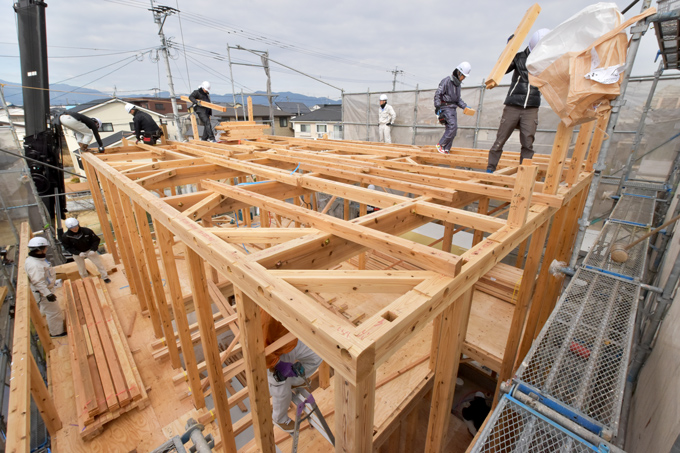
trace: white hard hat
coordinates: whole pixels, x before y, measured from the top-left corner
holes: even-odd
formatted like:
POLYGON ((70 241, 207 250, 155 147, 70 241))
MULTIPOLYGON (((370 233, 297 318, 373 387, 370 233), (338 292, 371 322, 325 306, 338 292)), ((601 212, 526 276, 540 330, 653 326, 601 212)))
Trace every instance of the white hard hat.
POLYGON ((65 220, 65 225, 67 229, 74 228, 72 227, 79 226, 79 222, 76 218, 70 217, 65 220))
POLYGON ((210 82, 206 81, 205 81, 201 83, 200 88, 201 88, 205 91, 209 92, 211 88, 211 86, 210 82))
POLYGON ((138 106, 135 105, 130 103, 126 103, 125 105, 125 109, 127 113, 129 113, 138 106))
POLYGON ((40 248, 45 247, 50 245, 46 238, 40 237, 35 237, 31 239, 30 239, 28 243, 28 247, 31 248, 40 248))
POLYGON ((102 123, 101 120, 95 117, 93 119, 97 124, 98 128, 101 128, 102 123))
POLYGON ((465 61, 463 61, 455 68, 466 77, 468 77, 471 71, 471 66, 469 62, 465 61))
POLYGON ((533 50, 540 40, 552 30, 545 28, 537 30, 531 37, 528 46, 530 51, 534 51, 533 50))
POLYGON ((366 187, 371 190, 375 190, 376 189, 375 185, 371 184, 370 184, 366 187))
POLYGON ((380 101, 387 101, 387 99, 388 99, 386 94, 382 94, 380 97, 380 101))

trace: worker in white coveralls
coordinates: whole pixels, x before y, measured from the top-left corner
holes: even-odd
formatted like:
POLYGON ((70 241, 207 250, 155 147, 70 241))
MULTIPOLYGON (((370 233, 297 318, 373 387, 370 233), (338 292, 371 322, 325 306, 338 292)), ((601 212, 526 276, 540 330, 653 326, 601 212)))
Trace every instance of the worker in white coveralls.
POLYGON ((104 150, 104 146, 99 133, 102 123, 98 118, 88 117, 82 114, 76 112, 70 113, 61 114, 59 118, 61 125, 73 131, 77 142, 80 148, 80 151, 86 151, 93 138, 96 139, 98 146, 98 151, 103 154, 104 150))
MULTIPOLYGON (((292 388, 306 384, 304 379, 298 376, 294 370, 294 363, 299 362, 303 366, 307 377, 311 376, 322 363, 322 359, 298 339, 295 339, 265 357, 270 392, 272 398, 273 416, 273 422, 284 431, 291 434, 294 432, 294 422, 287 414, 292 398, 292 388), (275 375, 282 380, 278 381, 275 375)), ((270 345, 287 334, 288 330, 277 320, 272 317, 265 311, 261 309, 260 311, 265 347, 270 345)))
POLYGON ((56 279, 56 274, 49 261, 46 260, 46 254, 49 243, 45 238, 39 237, 34 237, 28 243, 29 252, 25 264, 25 270, 28 276, 30 284, 30 288, 34 295, 35 299, 39 306, 40 311, 46 318, 49 331, 52 337, 60 337, 66 335, 64 324, 64 317, 61 309, 57 301, 57 297, 52 292, 56 279))
POLYGON ((88 272, 85 263, 85 259, 90 259, 95 265, 105 283, 111 282, 100 256, 97 252, 100 242, 100 238, 90 229, 85 227, 81 227, 78 220, 74 218, 66 218, 65 223, 67 230, 62 236, 61 242, 64 247, 72 256, 77 265, 81 278, 87 278, 88 272))
POLYGON ((391 138, 391 127, 396 119, 396 113, 392 106, 387 104, 387 95, 382 94, 379 99, 380 106, 379 113, 379 141, 385 143, 392 143, 391 138))

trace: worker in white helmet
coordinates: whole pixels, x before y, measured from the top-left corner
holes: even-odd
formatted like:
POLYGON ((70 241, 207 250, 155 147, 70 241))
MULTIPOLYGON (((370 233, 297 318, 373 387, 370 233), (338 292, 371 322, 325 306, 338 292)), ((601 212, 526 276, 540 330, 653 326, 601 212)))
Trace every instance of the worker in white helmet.
POLYGON ((440 83, 434 97, 434 102, 435 112, 440 122, 446 126, 445 132, 436 146, 437 150, 441 153, 445 154, 449 154, 452 143, 457 133, 457 107, 463 109, 466 115, 475 115, 475 110, 468 108, 467 104, 461 99, 461 85, 463 80, 468 77, 471 71, 471 64, 465 61, 457 66, 451 75, 443 79, 440 83))
POLYGON ((99 133, 102 123, 98 118, 86 116, 76 112, 67 112, 59 116, 59 121, 61 125, 73 131, 81 152, 87 151, 92 139, 95 138, 99 147, 98 150, 100 153, 104 153, 104 146, 99 133))
POLYGON ((495 171, 502 154, 504 145, 515 129, 519 129, 521 149, 520 156, 520 163, 525 159, 530 159, 534 156, 533 145, 538 123, 538 115, 541 98, 539 89, 529 84, 528 73, 526 62, 529 55, 543 37, 551 31, 547 29, 540 29, 534 33, 530 39, 528 47, 516 54, 506 73, 513 71, 512 81, 504 103, 505 105, 496 138, 489 152, 487 168, 487 172, 491 174, 495 171))
POLYGON ((133 121, 136 139, 136 144, 142 141, 146 144, 155 145, 157 141, 163 134, 162 130, 149 114, 143 111, 135 105, 130 103, 125 103, 125 111, 133 116, 133 121))
POLYGON ((391 138, 391 127, 396 119, 396 113, 392 106, 387 104, 388 99, 386 94, 381 94, 379 104, 380 104, 379 115, 379 141, 385 143, 392 143, 391 138))
POLYGON ((77 265, 81 278, 87 278, 88 272, 85 263, 85 259, 90 259, 95 265, 105 283, 110 283, 111 281, 100 256, 97 251, 100 243, 100 238, 90 229, 85 227, 81 227, 78 220, 72 217, 65 220, 65 225, 67 230, 62 236, 61 242, 64 247, 72 256, 77 265))
POLYGON ((201 105, 201 101, 211 102, 209 94, 211 87, 210 83, 207 81, 203 81, 197 90, 192 92, 189 98, 193 104, 189 107, 194 109, 204 128, 201 140, 206 141, 215 142, 215 137, 211 123, 211 118, 212 110, 209 108, 201 105))
POLYGON ((64 316, 57 300, 56 296, 52 291, 56 281, 56 274, 51 264, 46 258, 47 250, 50 244, 44 237, 34 237, 28 243, 29 252, 25 262, 24 269, 29 279, 30 288, 39 307, 41 314, 46 317, 49 332, 52 337, 60 337, 66 335, 64 324, 64 316))

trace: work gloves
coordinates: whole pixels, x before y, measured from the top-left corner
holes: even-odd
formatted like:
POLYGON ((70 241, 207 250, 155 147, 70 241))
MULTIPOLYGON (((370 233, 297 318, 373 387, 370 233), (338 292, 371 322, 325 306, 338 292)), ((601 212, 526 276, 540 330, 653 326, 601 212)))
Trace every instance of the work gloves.
POLYGON ((50 294, 46 296, 46 299, 50 302, 56 302, 57 300, 57 299, 56 295, 52 294, 50 294))
POLYGON ((287 378, 290 377, 297 377, 297 374, 293 368, 293 364, 288 362, 279 361, 275 366, 275 370, 279 373, 281 377, 287 378))
POLYGON ((392 123, 390 122, 385 124, 388 126, 392 126, 392 123))
POLYGON ((79 255, 81 258, 87 258, 88 256, 88 252, 83 252, 79 253, 79 255))

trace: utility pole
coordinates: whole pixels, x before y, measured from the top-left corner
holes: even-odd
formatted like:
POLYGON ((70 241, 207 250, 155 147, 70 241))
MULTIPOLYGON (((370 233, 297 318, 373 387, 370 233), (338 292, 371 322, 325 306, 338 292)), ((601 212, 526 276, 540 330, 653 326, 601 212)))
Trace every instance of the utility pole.
POLYGON ((169 60, 168 49, 168 45, 163 30, 163 26, 165 21, 168 16, 179 12, 177 9, 165 6, 159 6, 155 7, 152 0, 150 0, 151 8, 150 10, 153 14, 155 23, 158 24, 159 30, 158 34, 161 41, 161 45, 160 49, 163 55, 165 64, 172 107, 173 112, 173 116, 180 140, 183 140, 182 132, 180 126, 178 109, 169 60))
POLYGON ((261 57, 265 73, 267 76, 267 85, 266 83, 267 91, 267 97, 269 105, 269 114, 271 125, 271 135, 275 135, 274 115, 273 110, 273 101, 271 89, 271 80, 269 62, 269 56, 268 51, 265 51, 261 57))
MULTIPOLYGON (((229 62, 230 77, 232 89, 232 101, 234 105, 234 110, 235 120, 238 121, 238 116, 236 106, 236 97, 235 91, 233 74, 232 65, 230 54, 230 47, 228 43, 227 42, 228 64, 229 62)), ((244 117, 245 115, 245 108, 244 110, 244 117)))
POLYGON ((392 91, 394 92, 396 89, 396 85, 397 75, 402 74, 405 72, 402 70, 398 70, 398 67, 395 66, 395 69, 391 71, 390 71, 393 75, 393 86, 392 91))

